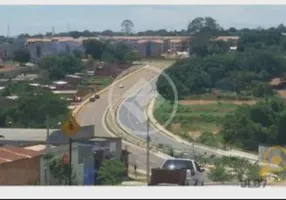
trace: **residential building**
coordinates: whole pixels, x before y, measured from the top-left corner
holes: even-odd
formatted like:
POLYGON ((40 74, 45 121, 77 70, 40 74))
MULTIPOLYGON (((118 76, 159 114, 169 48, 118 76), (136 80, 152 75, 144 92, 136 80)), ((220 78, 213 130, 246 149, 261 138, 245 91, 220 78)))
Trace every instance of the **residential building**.
POLYGON ((142 40, 138 41, 138 50, 139 54, 143 57, 158 57, 162 55, 163 51, 163 41, 161 40, 142 40))
POLYGON ((75 50, 84 51, 83 42, 84 38, 80 38, 76 39, 71 37, 54 37, 54 38, 34 39, 28 39, 27 43, 27 47, 30 53, 31 57, 31 59, 36 60, 44 56, 56 55, 63 54, 67 54, 72 52, 75 50))
POLYGON ((0 58, 3 60, 8 60, 13 58, 14 57, 14 53, 17 49, 21 49, 26 48, 26 40, 22 39, 14 39, 8 42, 4 42, 0 44, 0 58))
POLYGON ((40 181, 40 161, 42 154, 42 152, 25 149, 20 147, 10 146, 6 146, 0 147, 0 185, 34 185, 40 181))

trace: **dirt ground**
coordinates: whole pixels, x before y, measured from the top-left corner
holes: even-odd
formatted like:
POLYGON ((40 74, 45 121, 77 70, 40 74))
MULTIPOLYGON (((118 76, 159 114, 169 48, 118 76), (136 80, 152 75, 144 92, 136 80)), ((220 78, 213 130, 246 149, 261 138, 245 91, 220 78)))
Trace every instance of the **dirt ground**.
POLYGON ((254 100, 243 101, 241 100, 224 100, 220 101, 216 100, 182 100, 178 102, 182 105, 201 105, 214 104, 219 102, 223 103, 227 103, 239 105, 247 104, 251 105, 256 103, 258 101, 254 100))

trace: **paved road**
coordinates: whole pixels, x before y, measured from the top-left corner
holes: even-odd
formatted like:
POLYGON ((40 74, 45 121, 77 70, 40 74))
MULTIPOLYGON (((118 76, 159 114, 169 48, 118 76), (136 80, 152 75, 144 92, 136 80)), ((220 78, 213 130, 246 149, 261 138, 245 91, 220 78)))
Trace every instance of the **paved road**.
MULTIPOLYGON (((89 103, 80 110, 76 116, 77 120, 82 126, 91 125, 95 125, 95 136, 100 136, 109 137, 111 136, 108 132, 103 125, 102 120, 105 112, 109 105, 124 94, 129 91, 129 89, 135 85, 140 88, 140 84, 144 84, 144 82, 140 82, 141 79, 144 78, 144 80, 149 80, 156 76, 158 73, 149 69, 144 69, 139 72, 125 79, 120 83, 125 87, 120 89, 118 85, 110 88, 106 91, 100 95, 100 99, 93 103, 89 103)), ((132 153, 130 157, 130 164, 137 164, 138 168, 142 169, 146 169, 146 151, 134 145, 128 145, 128 150, 132 153)), ((150 157, 151 163, 151 167, 157 167, 163 162, 163 158, 151 154, 150 157)), ((171 64, 164 61, 162 62, 153 62, 151 66, 155 66, 159 68, 171 64)))
MULTIPOLYGON (((118 112, 117 119, 122 125, 128 129, 135 135, 145 140, 146 140, 147 126, 145 109, 148 104, 152 99, 153 97, 152 93, 156 93, 157 89, 156 88, 156 78, 150 82, 128 96, 122 103, 119 108, 118 112)), ((196 154, 203 154, 206 152, 199 149, 194 149, 189 146, 176 141, 169 137, 159 132, 154 128, 150 125, 149 129, 151 141, 154 145, 163 144, 172 146, 175 149, 188 152, 188 154, 193 154, 194 150, 196 154)))

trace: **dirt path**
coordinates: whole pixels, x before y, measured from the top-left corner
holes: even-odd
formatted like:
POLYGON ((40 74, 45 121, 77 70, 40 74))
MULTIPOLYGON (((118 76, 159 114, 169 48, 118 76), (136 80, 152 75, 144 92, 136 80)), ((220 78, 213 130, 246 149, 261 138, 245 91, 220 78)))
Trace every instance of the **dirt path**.
POLYGON ((223 101, 215 100, 182 100, 178 102, 183 105, 205 105, 219 103, 217 102, 226 103, 240 105, 246 104, 251 105, 255 104, 258 101, 254 100, 249 100, 245 101, 239 100, 221 100, 223 101))

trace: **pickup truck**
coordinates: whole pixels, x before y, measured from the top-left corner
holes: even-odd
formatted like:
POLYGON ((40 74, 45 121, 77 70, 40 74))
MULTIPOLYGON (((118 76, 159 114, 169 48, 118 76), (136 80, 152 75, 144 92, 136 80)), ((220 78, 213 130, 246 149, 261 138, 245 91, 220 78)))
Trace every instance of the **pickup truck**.
POLYGON ((204 169, 200 168, 196 161, 189 159, 177 158, 173 158, 175 159, 168 159, 164 162, 160 168, 153 168, 151 174, 151 179, 148 185, 199 185, 203 186, 204 184, 204 173, 203 175, 204 169))

